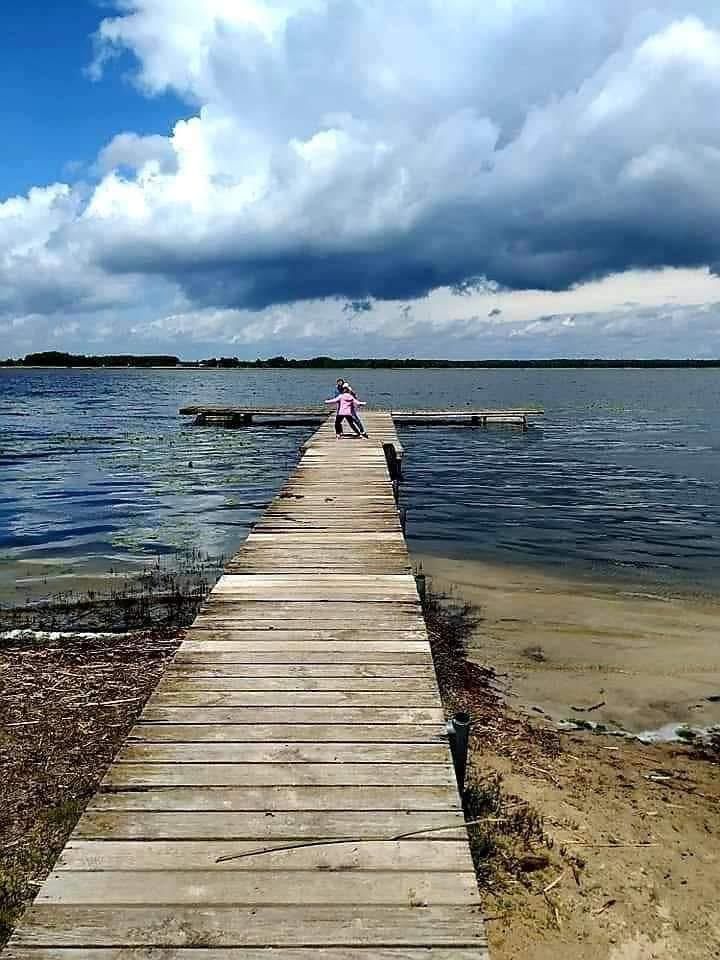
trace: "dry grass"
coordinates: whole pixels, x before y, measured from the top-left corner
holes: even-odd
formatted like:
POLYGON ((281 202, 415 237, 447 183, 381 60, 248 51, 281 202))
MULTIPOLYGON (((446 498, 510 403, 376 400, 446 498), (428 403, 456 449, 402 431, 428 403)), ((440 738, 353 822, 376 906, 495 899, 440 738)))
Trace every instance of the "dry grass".
POLYGON ((13 925, 53 863, 116 752, 127 735, 179 643, 175 633, 153 631, 126 636, 80 637, 69 639, 28 637, 6 640, 0 647, 0 776, 2 780, 3 817, 0 823, 0 945, 8 936, 13 925))

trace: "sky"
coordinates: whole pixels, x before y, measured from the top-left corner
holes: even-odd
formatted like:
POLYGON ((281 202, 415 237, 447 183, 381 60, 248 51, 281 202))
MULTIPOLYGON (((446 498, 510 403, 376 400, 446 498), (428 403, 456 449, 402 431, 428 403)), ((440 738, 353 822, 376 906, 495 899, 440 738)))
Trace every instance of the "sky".
POLYGON ((720 357, 720 121, 720 7, 715 0, 240 0, 7 0, 0 13, 0 357, 51 348, 82 353, 172 353, 187 359, 215 356, 398 356, 466 358, 613 357, 720 357))

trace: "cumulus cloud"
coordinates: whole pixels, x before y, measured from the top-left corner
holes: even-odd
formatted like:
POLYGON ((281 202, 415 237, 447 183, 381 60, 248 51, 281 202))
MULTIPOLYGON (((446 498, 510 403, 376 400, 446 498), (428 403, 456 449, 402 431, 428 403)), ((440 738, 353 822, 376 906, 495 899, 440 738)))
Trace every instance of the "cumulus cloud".
POLYGON ((116 135, 99 153, 97 166, 101 173, 105 174, 123 167, 134 173, 141 171, 148 165, 152 165, 155 170, 171 173, 176 172, 176 154, 168 137, 158 135, 140 136, 131 132, 116 135))
MULTIPOLYGON (((403 5, 378 0, 124 0, 99 26, 94 74, 98 79, 118 52, 133 54, 136 84, 145 96, 171 91, 187 100, 194 115, 177 123, 170 137, 119 133, 98 155, 99 180, 90 188, 50 186, 0 206, 0 313, 23 315, 59 308, 126 305, 129 287, 143 300, 145 283, 174 300, 155 332, 188 336, 200 328, 243 344, 308 340, 308 305, 328 319, 362 315, 377 338, 421 340, 434 329, 427 303, 463 338, 490 325, 508 339, 581 335, 585 317, 599 329, 596 312, 543 310, 519 327, 505 305, 477 304, 477 320, 449 307, 454 292, 482 298, 501 290, 561 291, 627 270, 704 266, 720 262, 718 233, 720 153, 716 108, 720 87, 720 13, 714 0, 490 0, 421 0, 403 5), (3 233, 2 210, 21 225, 3 233)), ((685 303, 698 303, 689 287, 685 303)))

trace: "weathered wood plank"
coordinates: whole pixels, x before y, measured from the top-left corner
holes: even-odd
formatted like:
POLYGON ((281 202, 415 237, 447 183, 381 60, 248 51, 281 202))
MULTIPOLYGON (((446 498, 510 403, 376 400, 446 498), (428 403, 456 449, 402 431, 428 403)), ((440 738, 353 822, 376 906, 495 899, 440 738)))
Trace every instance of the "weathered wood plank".
POLYGON ((338 533, 327 537, 307 532, 296 531, 281 535, 262 533, 253 530, 248 535, 246 544, 285 543, 289 545, 314 543, 312 544, 340 544, 354 547, 362 543, 376 544, 385 543, 404 545, 405 541, 401 532, 387 531, 347 533, 338 533))
POLYGON ((254 785, 234 788, 173 788, 134 790, 109 790, 96 794, 87 806, 88 811, 119 810, 247 811, 256 810, 446 810, 459 811, 460 805, 456 790, 452 786, 416 787, 390 785, 381 787, 359 786, 329 786, 259 787, 254 785))
POLYGON ((430 656, 429 648, 426 643, 418 643, 398 650, 393 643, 373 646, 364 644, 293 644, 288 641, 279 645, 267 643, 259 648, 257 644, 247 645, 241 642, 230 641, 222 649, 209 650, 201 642, 193 649, 185 650, 182 646, 174 659, 174 665, 184 667, 199 666, 205 668, 209 666, 245 665, 250 661, 256 664, 281 665, 313 665, 358 664, 382 666, 386 664, 420 666, 426 665, 430 656))
POLYGON ((143 905, 149 902, 184 905, 267 905, 271 903, 294 905, 334 904, 341 905, 372 904, 377 905, 390 904, 405 905, 413 900, 426 905, 472 903, 478 902, 477 884, 474 873, 441 872, 405 873, 398 871, 356 872, 344 871, 341 884, 335 876, 311 871, 283 871, 275 867, 270 886, 265 874, 247 872, 179 871, 146 872, 122 871, 92 873, 67 871, 51 874, 36 899, 36 904, 94 905, 143 905))
POLYGON ((433 948, 430 954, 427 947, 379 948, 374 946, 343 947, 273 948, 271 958, 266 947, 182 948, 135 947, 97 948, 49 947, 7 948, 3 956, 4 960, 486 960, 488 955, 483 947, 471 947, 433 948))
POLYGON ((351 663, 340 661, 329 663, 272 663, 218 664, 212 667, 195 666, 174 662, 165 674, 168 681, 184 678, 189 682, 200 682, 206 679, 212 682, 239 679, 267 680, 282 679, 291 680, 303 678, 327 681, 344 678, 355 681, 381 679, 423 679, 435 684, 435 675, 432 666, 422 663, 415 664, 393 663, 382 664, 366 663, 351 663))
POLYGON ((444 714, 439 705, 431 708, 383 707, 275 706, 227 706, 223 704, 214 706, 164 706, 151 703, 146 706, 142 714, 141 722, 224 724, 266 724, 270 723, 287 724, 376 724, 382 727, 404 723, 430 725, 433 729, 443 724, 444 714))
POLYGON ((225 763, 386 763, 391 764, 414 763, 446 763, 448 749, 446 744, 404 743, 334 743, 330 744, 293 742, 225 743, 180 744, 172 743, 144 744, 127 741, 118 755, 119 759, 132 762, 225 763))
POLYGON ((162 691, 167 692, 178 692, 182 690, 201 691, 321 691, 410 692, 435 693, 434 680, 428 676, 418 677, 377 677, 369 676, 351 677, 347 676, 319 677, 300 676, 290 677, 261 677, 255 676, 243 678, 188 676, 170 670, 162 682, 162 691))
POLYGON ((209 644, 213 642, 235 643, 239 650, 244 646, 262 653, 273 649, 293 649, 307 653, 313 651, 341 653, 359 650, 367 660, 373 652, 422 652, 427 663, 430 656, 430 650, 427 634, 413 625, 405 629, 359 628, 354 630, 345 628, 341 622, 334 629, 331 623, 327 628, 301 624, 297 630, 287 630, 288 621, 284 620, 283 627, 274 628, 260 622, 249 623, 245 629, 241 622, 223 621, 230 625, 223 627, 211 620, 205 625, 196 623, 188 633, 188 639, 180 646, 179 654, 191 651, 194 644, 209 644))
POLYGON ((395 785, 422 786, 454 785, 454 774, 449 764, 397 763, 390 765, 383 763, 269 763, 263 764, 210 762, 206 763, 148 762, 125 762, 118 760, 109 769, 103 781, 105 787, 112 788, 220 786, 225 787, 245 786, 251 784, 258 786, 336 786, 349 785, 386 786, 389 782, 395 785))
POLYGON ((461 839, 465 836, 464 818, 459 811, 284 811, 268 816, 265 811, 218 812, 212 811, 110 811, 88 811, 82 816, 73 834, 74 838, 104 840, 136 839, 251 840, 280 839, 289 841, 319 839, 347 838, 383 840, 398 839, 408 833, 418 834, 413 839, 433 838, 433 828, 448 828, 437 842, 461 839))
MULTIPOLYGON (((392 870, 417 872, 443 870, 467 872, 471 863, 466 840, 443 840, 363 841, 278 849, 259 856, 237 856, 257 851, 257 841, 198 841, 184 840, 162 841, 101 841, 71 839, 65 848, 57 864, 57 870, 154 870, 270 871, 277 868, 283 871, 306 870, 332 871, 361 870, 392 870), (234 858, 217 862, 226 855, 234 858)), ((286 846, 282 840, 265 844, 266 848, 286 846)))
POLYGON ((426 692, 386 691, 377 693, 358 691, 321 691, 315 690, 293 691, 196 691, 188 690, 167 692, 161 684, 148 702, 153 706, 277 706, 304 707, 323 706, 439 708, 440 702, 438 692, 426 692))
POLYGON ((213 640, 240 641, 250 648, 269 650, 268 643, 308 651, 314 649, 333 652, 352 651, 360 648, 366 654, 375 650, 412 652, 422 650, 429 658, 430 649, 426 631, 414 624, 402 629, 381 630, 375 627, 349 627, 340 623, 330 627, 314 626, 312 622, 298 625, 296 629, 290 629, 287 620, 282 628, 269 628, 261 622, 249 624, 246 628, 236 625, 218 627, 214 622, 204 626, 196 622, 187 632, 187 638, 180 647, 180 652, 185 651, 188 644, 194 642, 208 642, 213 640))
POLYGON ((182 724, 166 722, 141 723, 135 725, 128 739, 129 742, 159 743, 170 742, 196 743, 209 742, 320 742, 324 743, 377 742, 437 742, 446 739, 445 726, 419 725, 399 723, 391 725, 373 724, 281 723, 213 723, 207 724, 196 722, 182 724))
POLYGON ((186 946, 219 948, 238 946, 347 946, 365 945, 454 946, 486 945, 479 908, 466 906, 361 906, 247 906, 181 907, 173 906, 97 907, 39 904, 30 908, 15 936, 15 946, 41 945, 126 946, 186 946))

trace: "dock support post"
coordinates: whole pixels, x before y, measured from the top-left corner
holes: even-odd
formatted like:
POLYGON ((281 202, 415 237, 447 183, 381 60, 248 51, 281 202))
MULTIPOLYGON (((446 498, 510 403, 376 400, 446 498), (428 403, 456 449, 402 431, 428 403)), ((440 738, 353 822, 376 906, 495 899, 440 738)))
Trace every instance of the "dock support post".
POLYGON ((401 528, 403 535, 405 535, 406 531, 407 516, 407 512, 405 508, 400 508, 399 512, 399 516, 401 528))
POLYGON ((447 722, 447 730, 458 787, 461 797, 463 796, 468 752, 471 718, 469 713, 463 712, 454 715, 452 719, 447 722))
POLYGON ((522 421, 522 428, 523 432, 527 432, 528 430, 528 420, 527 416, 524 415, 522 421))
POLYGON ((397 451, 393 443, 383 443, 383 448, 391 480, 395 481, 399 479, 401 474, 400 467, 400 461, 397 455, 397 451))
POLYGON ((246 413, 248 412, 242 414, 242 421, 244 426, 248 426, 252 425, 253 421, 253 417, 252 413, 246 413))
POLYGON ((426 597, 426 578, 424 573, 420 572, 415 575, 415 580, 419 596, 422 602, 426 597))

